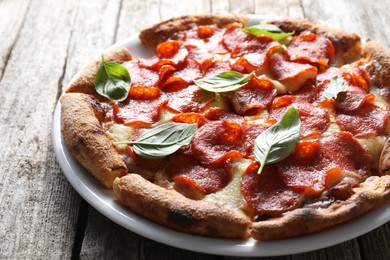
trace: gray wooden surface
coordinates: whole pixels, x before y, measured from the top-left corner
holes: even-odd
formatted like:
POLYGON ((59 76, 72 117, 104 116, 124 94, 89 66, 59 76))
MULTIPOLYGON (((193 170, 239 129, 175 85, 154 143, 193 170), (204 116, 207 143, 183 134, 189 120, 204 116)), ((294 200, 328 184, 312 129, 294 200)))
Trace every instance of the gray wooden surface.
MULTIPOLYGON (((217 256, 181 250, 146 239, 119 226, 102 215, 81 199, 65 178, 55 158, 51 136, 53 111, 65 85, 82 66, 111 44, 161 20, 187 14, 218 12, 234 12, 303 17, 323 21, 330 25, 356 32, 365 37, 370 37, 390 47, 390 1, 372 0, 368 1, 330 0, 324 1, 296 0, 143 0, 96 0, 92 1, 78 0, 0 0, 0 259, 194 259, 248 259, 242 258, 217 256)), ((259 257, 255 259, 390 259, 390 223, 367 234, 347 242, 328 248, 296 255, 273 257, 259 257)))

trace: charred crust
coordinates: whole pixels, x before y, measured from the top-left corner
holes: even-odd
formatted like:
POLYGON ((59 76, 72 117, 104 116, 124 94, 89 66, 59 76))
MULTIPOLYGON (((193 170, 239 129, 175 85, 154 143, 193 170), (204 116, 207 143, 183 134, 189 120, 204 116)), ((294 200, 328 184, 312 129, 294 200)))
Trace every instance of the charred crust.
POLYGON ((219 204, 207 201, 197 201, 186 198, 174 190, 169 190, 156 185, 146 180, 138 174, 129 174, 115 180, 113 188, 115 195, 120 202, 135 212, 151 220, 176 230, 188 233, 211 236, 211 237, 242 238, 247 237, 250 223, 249 218, 239 211, 225 207, 219 204))
POLYGON ((176 224, 174 225, 183 226, 193 225, 197 223, 197 221, 191 213, 183 210, 177 209, 173 209, 169 212, 168 217, 168 221, 169 221, 176 224))
POLYGON ((105 103, 101 102, 97 99, 94 97, 89 95, 85 95, 85 101, 90 105, 94 112, 96 117, 100 120, 101 122, 106 115, 109 109, 108 105, 105 103))

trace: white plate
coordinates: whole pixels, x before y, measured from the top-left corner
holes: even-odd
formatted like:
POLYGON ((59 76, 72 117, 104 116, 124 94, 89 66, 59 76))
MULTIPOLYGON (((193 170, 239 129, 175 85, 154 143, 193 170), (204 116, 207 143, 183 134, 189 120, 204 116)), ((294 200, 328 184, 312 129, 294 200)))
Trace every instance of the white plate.
MULTIPOLYGON (((239 256, 271 256, 300 253, 318 249, 334 245, 354 238, 370 231, 380 226, 390 220, 390 203, 357 219, 334 228, 311 235, 294 238, 275 241, 261 242, 257 242, 252 239, 239 240, 231 239, 216 239, 186 234, 174 231, 151 222, 135 214, 119 204, 115 201, 113 192, 106 189, 97 181, 72 157, 67 148, 60 131, 60 113, 61 107, 58 103, 54 115, 53 138, 55 153, 59 163, 65 175, 71 184, 80 195, 92 206, 107 217, 125 228, 150 239, 179 248, 206 253, 222 255, 239 256)), ((137 36, 135 36, 115 45, 122 45, 126 47, 136 56, 142 56, 147 57, 152 54, 140 43, 137 36)), ((252 24, 268 18, 263 16, 250 16, 250 20, 252 24)))

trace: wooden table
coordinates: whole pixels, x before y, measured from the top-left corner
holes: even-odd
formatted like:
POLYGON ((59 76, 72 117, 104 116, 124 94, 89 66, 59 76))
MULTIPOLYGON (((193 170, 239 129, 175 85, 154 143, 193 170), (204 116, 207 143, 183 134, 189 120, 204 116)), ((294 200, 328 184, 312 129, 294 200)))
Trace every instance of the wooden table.
MULTIPOLYGON (((295 0, 230 0, 127 0, 96 0, 92 1, 76 0, 59 1, 51 0, 0 0, 0 194, 0 259, 221 259, 237 259, 230 257, 225 257, 192 252, 157 243, 131 232, 112 222, 87 204, 75 191, 64 176, 55 158, 51 136, 54 108, 65 86, 77 71, 106 47, 159 21, 180 15, 200 13, 234 12, 303 17, 313 20, 321 20, 332 26, 340 27, 377 40, 386 46, 390 46, 390 1, 372 0, 368 1, 330 0, 325 1, 295 0)), ((303 254, 257 259, 390 259, 390 223, 367 234, 336 246, 303 254)))

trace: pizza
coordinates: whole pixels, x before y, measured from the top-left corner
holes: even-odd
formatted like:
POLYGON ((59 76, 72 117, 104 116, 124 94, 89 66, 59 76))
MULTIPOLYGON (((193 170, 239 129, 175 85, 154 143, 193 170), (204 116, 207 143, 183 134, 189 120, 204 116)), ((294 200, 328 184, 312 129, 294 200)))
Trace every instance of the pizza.
POLYGON ((162 22, 140 32, 139 39, 153 54, 149 57, 135 57, 124 47, 112 48, 86 67, 70 84, 61 98, 61 131, 71 155, 107 189, 112 189, 117 202, 143 217, 177 231, 204 236, 227 238, 253 238, 260 241, 299 236, 323 230, 343 223, 381 206, 390 200, 390 145, 389 140, 390 64, 390 50, 371 39, 362 40, 358 35, 302 19, 287 18, 265 21, 258 25, 249 26, 247 16, 239 14, 183 16, 162 22))

